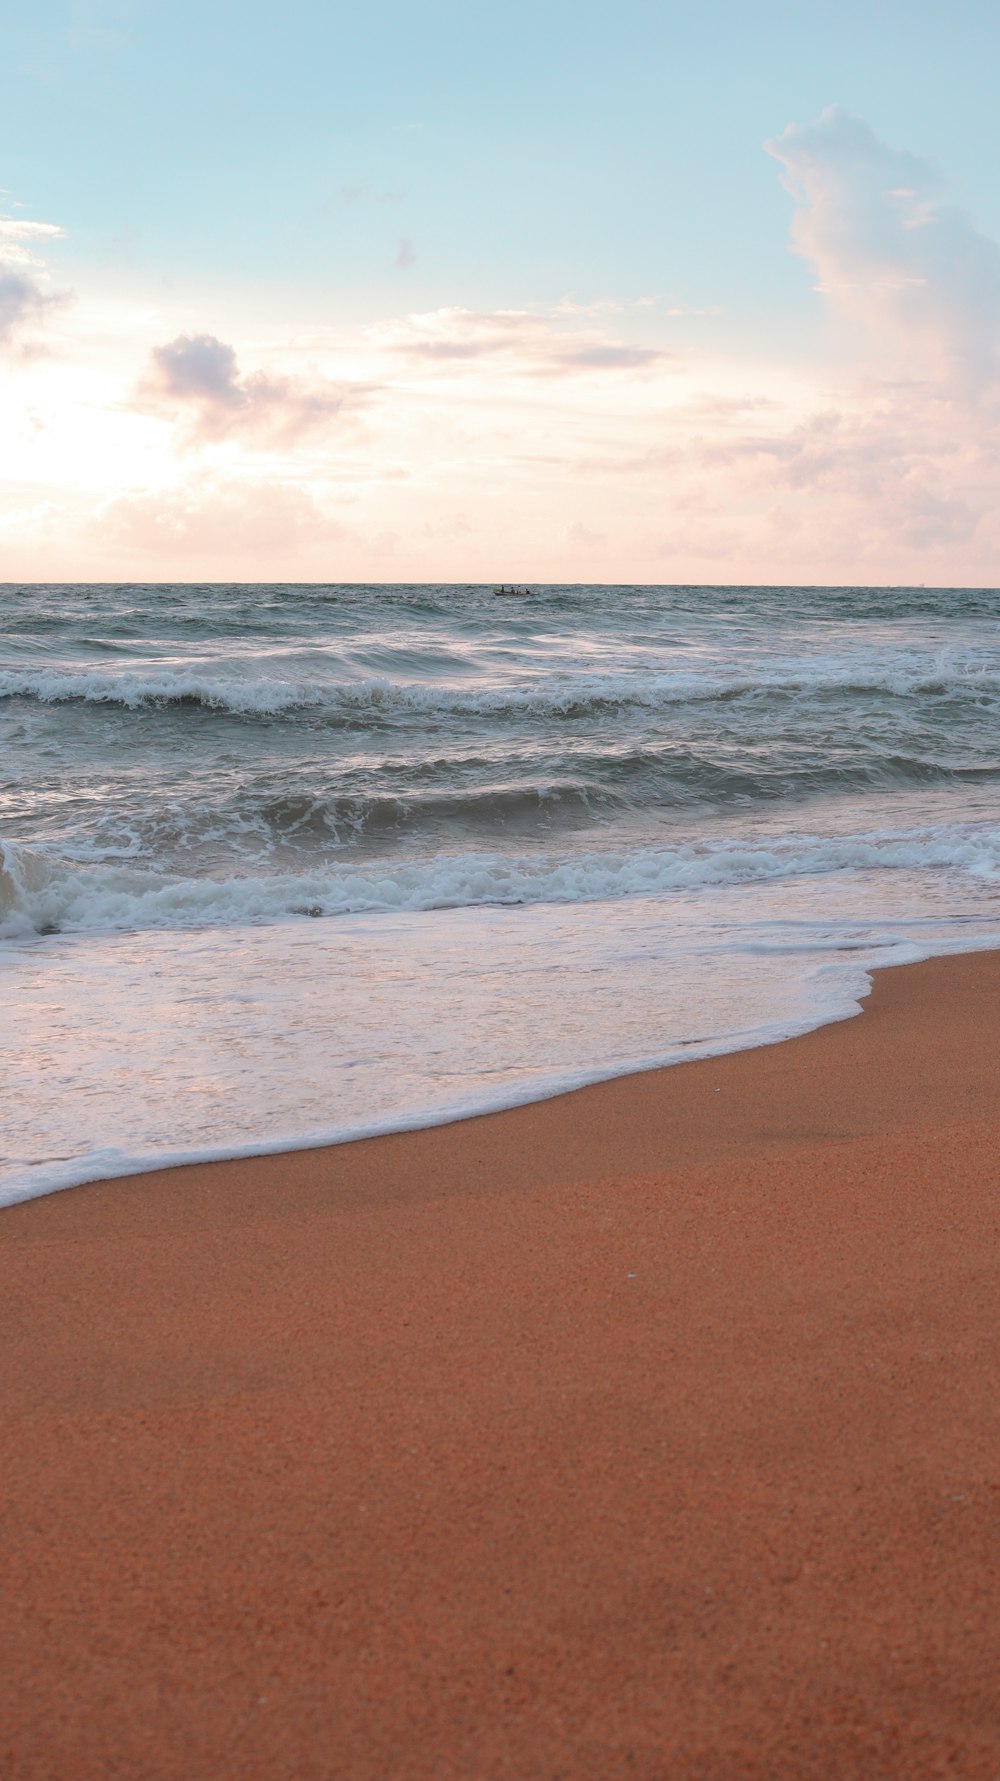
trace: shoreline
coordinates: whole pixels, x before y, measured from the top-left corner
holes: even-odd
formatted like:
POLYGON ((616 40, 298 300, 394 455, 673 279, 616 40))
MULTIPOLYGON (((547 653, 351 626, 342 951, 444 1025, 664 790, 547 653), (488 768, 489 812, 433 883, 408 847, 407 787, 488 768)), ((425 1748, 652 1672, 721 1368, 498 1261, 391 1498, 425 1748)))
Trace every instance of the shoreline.
POLYGON ((0 1210, 11 1291, 1 1314, 11 1617, 0 1639, 0 1752, 16 1781, 102 1777, 477 1777, 636 1776, 706 1781, 745 1777, 990 1777, 1000 1772, 998 1332, 1000 1077, 1000 952, 950 954, 878 971, 862 1012, 796 1038, 612 1079, 503 1111, 346 1144, 161 1170, 51 1193, 0 1210))
POLYGON ((35 1165, 47 1176, 44 1184, 27 1182, 23 1177, 0 1182, 0 1211, 53 1194, 197 1166, 278 1158, 302 1151, 322 1151, 464 1123, 520 1110, 606 1084, 788 1043, 861 1015, 870 995, 873 978, 883 972, 910 969, 914 965, 1000 949, 1000 937, 991 945, 983 934, 970 944, 961 942, 913 957, 858 964, 856 978, 843 966, 845 981, 834 1004, 828 1001, 822 1012, 790 1020, 785 1031, 764 1026, 743 1034, 728 1034, 716 1040, 676 1040, 676 1048, 701 1047, 693 1056, 675 1054, 625 1063, 609 1073, 606 1065, 569 1073, 564 1080, 542 1085, 532 1083, 484 1105, 456 1105, 393 1115, 354 1128, 257 1139, 160 1153, 124 1154, 111 1147, 63 1160, 70 1178, 53 1179, 60 1165, 54 1160, 35 1165))

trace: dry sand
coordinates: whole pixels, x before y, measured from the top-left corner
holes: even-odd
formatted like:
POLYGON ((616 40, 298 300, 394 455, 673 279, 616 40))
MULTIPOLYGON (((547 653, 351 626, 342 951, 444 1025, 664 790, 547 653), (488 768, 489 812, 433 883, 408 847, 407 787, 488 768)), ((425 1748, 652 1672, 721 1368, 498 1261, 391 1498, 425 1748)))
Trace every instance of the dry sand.
POLYGON ((2 1632, 0 1636, 0 1773, 5 1781, 312 1781, 331 1777, 702 1780, 1000 1776, 1000 1202, 1000 954, 944 960, 880 975, 863 1017, 780 1046, 601 1085, 532 1108, 356 1146, 174 1171, 75 1190, 2 1212, 2 1632))

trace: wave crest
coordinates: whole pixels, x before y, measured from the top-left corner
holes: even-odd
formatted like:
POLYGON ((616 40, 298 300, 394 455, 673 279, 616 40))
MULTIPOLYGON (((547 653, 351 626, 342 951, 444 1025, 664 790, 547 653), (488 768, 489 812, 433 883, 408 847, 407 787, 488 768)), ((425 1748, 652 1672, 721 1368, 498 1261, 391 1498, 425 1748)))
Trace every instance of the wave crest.
POLYGON ((1000 876, 1000 824, 963 829, 841 836, 798 835, 758 841, 722 839, 635 850, 513 857, 471 852, 415 862, 317 868, 303 873, 199 878, 172 877, 121 866, 85 866, 6 843, 0 854, 0 937, 14 940, 39 933, 206 927, 271 923, 296 917, 420 911, 477 906, 550 903, 571 904, 849 872, 941 869, 988 877, 1000 876))
POLYGON ((807 696, 974 697, 994 699, 1000 694, 1000 674, 983 669, 929 672, 925 664, 864 676, 854 667, 757 676, 716 678, 688 671, 608 673, 588 676, 553 673, 537 680, 485 688, 402 682, 376 676, 338 683, 260 675, 251 678, 165 670, 110 673, 98 669, 77 672, 49 669, 0 672, 0 700, 22 698, 45 704, 76 702, 138 710, 157 707, 196 708, 243 718, 272 718, 309 714, 333 723, 353 723, 410 716, 583 718, 611 710, 657 710, 680 704, 724 702, 756 697, 807 696))

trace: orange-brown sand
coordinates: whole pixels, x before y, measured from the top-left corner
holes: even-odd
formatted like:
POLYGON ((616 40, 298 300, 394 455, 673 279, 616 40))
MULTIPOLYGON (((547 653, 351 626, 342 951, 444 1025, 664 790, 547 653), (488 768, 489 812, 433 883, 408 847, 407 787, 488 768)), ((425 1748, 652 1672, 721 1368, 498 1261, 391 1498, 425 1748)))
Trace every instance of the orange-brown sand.
POLYGON ((331 1777, 709 1781, 1000 1776, 1000 1102, 1000 954, 881 973, 862 1017, 780 1046, 618 1081, 515 1112, 354 1146, 174 1171, 75 1190, 2 1213, 0 1773, 5 1781, 325 1781, 331 1777))

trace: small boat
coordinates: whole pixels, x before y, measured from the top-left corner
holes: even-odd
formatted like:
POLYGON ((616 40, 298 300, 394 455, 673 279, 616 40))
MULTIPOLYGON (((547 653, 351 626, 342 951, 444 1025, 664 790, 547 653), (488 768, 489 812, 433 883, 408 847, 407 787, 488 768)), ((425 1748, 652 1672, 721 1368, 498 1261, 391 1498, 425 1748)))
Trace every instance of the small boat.
POLYGON ((526 598, 530 596, 531 590, 527 587, 520 587, 501 585, 494 585, 492 591, 495 596, 504 597, 526 598))

